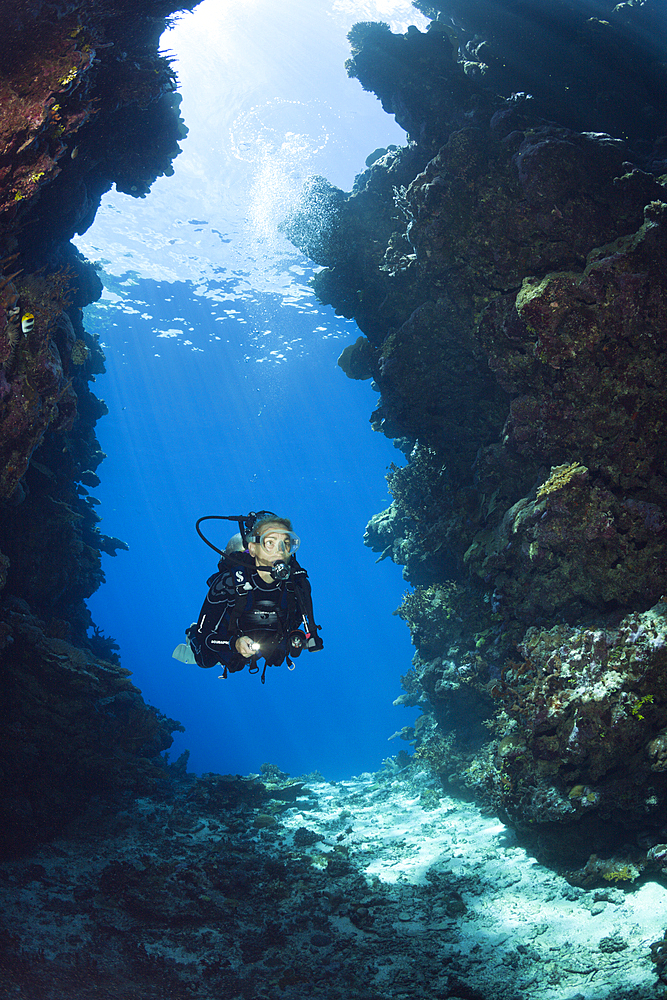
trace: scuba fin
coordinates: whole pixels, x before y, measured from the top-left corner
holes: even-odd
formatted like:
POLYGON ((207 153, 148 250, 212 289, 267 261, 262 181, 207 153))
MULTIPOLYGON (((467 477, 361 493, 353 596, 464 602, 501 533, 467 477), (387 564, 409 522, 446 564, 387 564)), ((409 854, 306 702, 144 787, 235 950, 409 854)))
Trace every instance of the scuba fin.
POLYGON ((177 645, 172 655, 173 658, 181 662, 189 664, 194 664, 196 661, 189 643, 182 643, 177 645))

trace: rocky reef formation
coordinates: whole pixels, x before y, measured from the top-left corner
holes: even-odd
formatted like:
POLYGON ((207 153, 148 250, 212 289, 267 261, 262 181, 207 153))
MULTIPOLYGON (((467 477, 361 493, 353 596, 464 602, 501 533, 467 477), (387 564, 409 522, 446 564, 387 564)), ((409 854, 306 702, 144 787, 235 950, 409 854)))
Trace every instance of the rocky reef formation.
POLYGON ((103 457, 95 436, 95 422, 107 409, 88 386, 104 368, 100 343, 83 328, 82 308, 100 296, 102 287, 94 267, 80 256, 69 240, 90 226, 103 194, 113 185, 131 195, 144 196, 157 176, 169 173, 183 133, 172 69, 157 47, 168 14, 189 5, 151 0, 147 3, 31 0, 10 0, 3 4, 3 44, 0 58, 0 636, 1 679, 0 744, 0 851, 13 851, 49 836, 96 794, 106 798, 162 788, 165 779, 161 752, 170 745, 175 724, 145 704, 120 667, 113 642, 95 630, 84 601, 103 581, 100 552, 114 553, 125 544, 99 532, 95 498, 88 491, 99 482, 95 471, 103 457))
POLYGON ((339 364, 352 376, 373 378, 381 396, 371 422, 407 455, 407 465, 390 470, 393 505, 370 521, 366 543, 405 567, 404 575, 415 587, 398 612, 410 625, 417 652, 399 701, 423 707, 423 717, 404 734, 444 779, 472 789, 519 829, 536 838, 545 857, 629 836, 660 840, 667 817, 667 781, 661 760, 667 704, 665 636, 667 457, 665 449, 665 330, 667 326, 667 123, 664 33, 646 31, 662 17, 659 2, 600 4, 593 19, 580 3, 482 3, 418 3, 436 21, 398 37, 384 24, 361 23, 352 30, 348 72, 377 97, 408 133, 408 145, 375 157, 348 195, 315 177, 287 226, 290 238, 322 266, 313 283, 319 298, 356 322, 365 336, 347 349, 339 364))

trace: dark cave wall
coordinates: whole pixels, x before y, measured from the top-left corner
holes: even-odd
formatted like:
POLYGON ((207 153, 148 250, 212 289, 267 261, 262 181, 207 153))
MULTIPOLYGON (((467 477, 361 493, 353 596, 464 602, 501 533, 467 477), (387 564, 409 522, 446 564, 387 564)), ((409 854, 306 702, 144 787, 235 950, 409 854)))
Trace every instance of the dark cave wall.
POLYGON ((667 136, 667 109, 664 96, 667 78, 664 47, 667 13, 659 0, 614 3, 609 0, 552 0, 541 4, 528 0, 505 0, 501 3, 490 3, 486 0, 415 0, 414 5, 429 17, 443 17, 460 48, 462 66, 467 77, 505 97, 518 93, 530 94, 538 101, 544 116, 576 131, 607 133, 627 140, 647 154, 664 155, 664 146, 655 147, 655 138, 667 136))
POLYGON ((417 587, 400 608, 418 649, 399 701, 424 708, 415 730, 405 730, 421 757, 448 781, 467 787, 522 829, 538 829, 546 842, 589 844, 612 825, 659 830, 667 820, 665 771, 659 755, 667 706, 664 605, 659 602, 667 587, 665 405, 667 107, 664 100, 665 37, 645 30, 661 16, 659 3, 598 5, 597 20, 584 4, 532 4, 442 3, 418 5, 443 20, 396 37, 384 24, 358 24, 352 31, 349 70, 408 131, 409 144, 376 159, 346 195, 316 177, 287 226, 290 237, 322 266, 313 283, 319 298, 356 321, 365 335, 340 360, 351 377, 373 377, 381 396, 371 424, 395 440, 409 461, 388 475, 395 502, 369 523, 367 544, 405 567, 405 577, 417 587))
POLYGON ((69 240, 90 227, 103 194, 113 185, 132 196, 145 197, 157 175, 170 174, 185 128, 179 116, 174 74, 157 47, 169 14, 196 4, 17 1, 3 3, 3 44, 0 58, 0 414, 0 852, 20 850, 51 835, 96 795, 109 802, 137 792, 163 794, 167 783, 161 752, 171 744, 171 732, 180 726, 147 705, 120 666, 114 642, 95 630, 84 602, 102 583, 101 552, 114 554, 126 544, 99 532, 95 498, 88 491, 99 482, 96 471, 104 456, 95 437, 95 424, 107 409, 89 388, 105 365, 99 342, 83 328, 82 309, 101 295, 102 285, 92 264, 81 257, 69 240))

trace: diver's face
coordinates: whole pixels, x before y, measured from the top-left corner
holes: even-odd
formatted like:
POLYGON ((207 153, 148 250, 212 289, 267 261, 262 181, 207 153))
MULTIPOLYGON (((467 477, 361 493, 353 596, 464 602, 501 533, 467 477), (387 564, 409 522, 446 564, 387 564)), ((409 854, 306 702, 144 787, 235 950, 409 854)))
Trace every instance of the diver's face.
POLYGON ((259 543, 251 542, 247 548, 257 565, 271 566, 280 561, 288 561, 291 554, 291 535, 282 526, 268 524, 264 529, 259 543))

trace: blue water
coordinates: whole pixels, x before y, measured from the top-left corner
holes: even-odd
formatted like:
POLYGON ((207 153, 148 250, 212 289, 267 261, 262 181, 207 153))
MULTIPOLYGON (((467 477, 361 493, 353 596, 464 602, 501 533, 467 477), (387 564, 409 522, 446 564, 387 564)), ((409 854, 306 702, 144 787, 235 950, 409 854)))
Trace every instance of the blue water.
MULTIPOLYGON (((130 549, 103 560, 108 581, 89 602, 94 621, 120 644, 122 661, 147 700, 187 729, 176 737, 171 759, 187 747, 194 772, 253 773, 267 760, 294 775, 316 770, 332 780, 380 767, 382 760, 408 745, 388 738, 412 721, 415 713, 391 705, 414 654, 405 625, 392 615, 406 588, 399 569, 387 560, 379 565, 362 541, 366 521, 390 502, 385 479, 387 466, 402 456, 367 423, 376 399, 370 383, 349 381, 335 363, 344 346, 359 335, 356 326, 317 304, 307 284, 313 268, 281 237, 278 228, 307 175, 318 171, 346 190, 374 147, 403 142, 405 137, 375 99, 345 77, 346 31, 355 20, 382 19, 399 31, 420 19, 405 0, 356 3, 292 0, 279 8, 262 0, 234 7, 207 0, 163 39, 163 48, 174 50, 189 133, 172 177, 160 179, 145 202, 112 193, 105 200, 94 227, 77 242, 84 254, 103 263, 104 298, 87 311, 86 328, 101 335, 108 368, 93 387, 110 408, 96 430, 107 457, 99 469, 100 530, 128 542, 130 549), (194 534, 195 519, 206 514, 243 514, 263 507, 290 517, 302 539, 300 562, 308 569, 325 650, 298 658, 295 671, 270 667, 265 685, 245 672, 228 678, 174 661, 170 654, 199 610, 218 557, 194 534)), ((236 527, 209 522, 210 537, 221 549, 236 527)))

